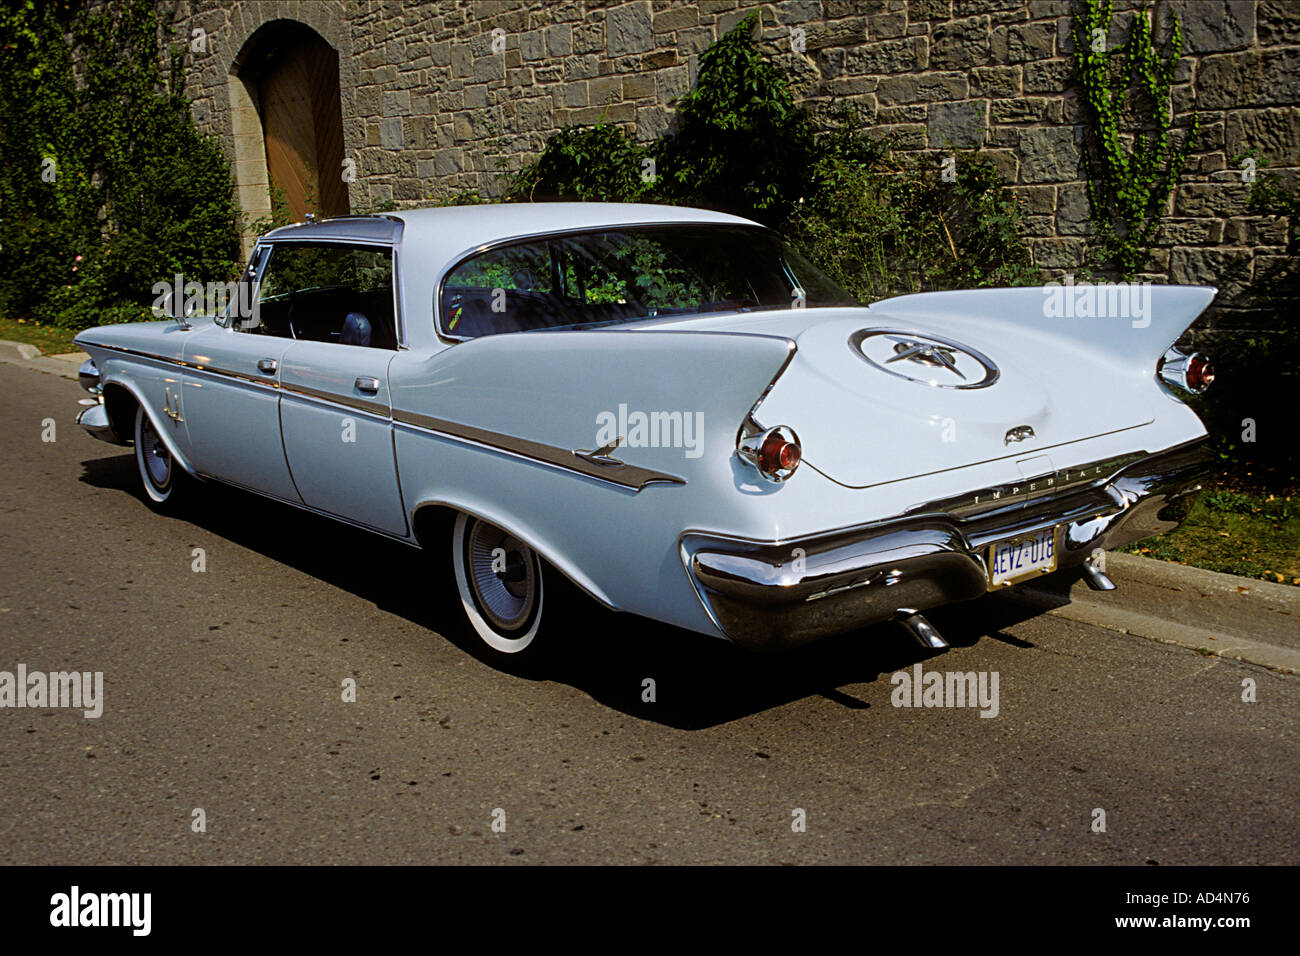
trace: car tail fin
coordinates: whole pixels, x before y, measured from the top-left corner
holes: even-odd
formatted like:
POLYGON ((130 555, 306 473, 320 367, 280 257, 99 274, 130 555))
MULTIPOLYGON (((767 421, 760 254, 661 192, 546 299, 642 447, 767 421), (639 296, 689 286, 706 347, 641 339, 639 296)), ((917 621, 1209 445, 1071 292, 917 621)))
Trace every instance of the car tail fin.
POLYGON ((872 304, 869 311, 899 322, 908 318, 926 330, 949 331, 960 336, 976 325, 982 333, 1002 327, 1008 335, 1042 337, 1045 345, 1063 340, 1073 346, 1104 354, 1108 361, 1144 368, 1151 367, 1208 306, 1218 292, 1214 287, 1199 286, 1153 285, 1147 283, 1054 283, 1043 286, 1003 289, 983 289, 920 293, 887 299, 872 304))

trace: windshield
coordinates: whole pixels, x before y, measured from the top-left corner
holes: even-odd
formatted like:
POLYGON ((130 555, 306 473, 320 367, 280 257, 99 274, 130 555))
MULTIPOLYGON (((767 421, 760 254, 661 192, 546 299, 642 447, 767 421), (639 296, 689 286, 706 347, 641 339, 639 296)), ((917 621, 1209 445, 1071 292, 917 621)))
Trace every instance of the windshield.
POLYGON ((771 231, 753 226, 655 225, 539 238, 498 246, 468 258, 449 273, 442 283, 439 320, 444 333, 465 338, 516 331, 586 327, 661 317, 764 309, 858 305, 852 296, 833 283, 771 231))

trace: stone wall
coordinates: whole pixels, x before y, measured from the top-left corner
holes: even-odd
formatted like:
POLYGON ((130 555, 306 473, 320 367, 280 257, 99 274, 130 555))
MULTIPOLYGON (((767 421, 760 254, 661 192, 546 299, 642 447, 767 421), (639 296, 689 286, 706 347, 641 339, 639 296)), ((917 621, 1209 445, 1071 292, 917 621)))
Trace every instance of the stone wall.
MULTIPOLYGON (((619 3, 473 0, 413 3, 322 0, 161 0, 160 10, 182 39, 204 30, 204 51, 187 53, 188 87, 197 123, 220 137, 235 164, 241 202, 251 215, 266 212, 266 177, 255 96, 238 79, 241 51, 256 29, 279 18, 310 25, 338 50, 345 151, 357 170, 349 191, 354 210, 389 201, 408 206, 467 190, 499 192, 501 168, 516 169, 541 149, 548 135, 565 126, 609 119, 651 139, 671 127, 672 103, 694 80, 700 52, 753 9, 762 11, 762 42, 789 75, 801 99, 814 105, 852 104, 878 132, 891 134, 903 148, 943 155, 955 148, 979 148, 991 157, 1023 202, 1033 255, 1039 266, 1060 273, 1081 263, 1090 230, 1080 154, 1080 101, 1068 84, 1072 2, 1063 0, 792 0, 758 5, 731 0, 682 3, 648 0, 619 3)), ((1250 150, 1293 175, 1300 173, 1300 4, 1286 0, 1160 0, 1157 24, 1175 12, 1183 23, 1187 47, 1173 93, 1176 126, 1200 111, 1202 139, 1172 199, 1151 269, 1162 281, 1218 284, 1233 297, 1284 250, 1285 224, 1246 214, 1247 186, 1233 158, 1250 150)), ((1133 10, 1134 0, 1119 0, 1117 9, 1133 10)))

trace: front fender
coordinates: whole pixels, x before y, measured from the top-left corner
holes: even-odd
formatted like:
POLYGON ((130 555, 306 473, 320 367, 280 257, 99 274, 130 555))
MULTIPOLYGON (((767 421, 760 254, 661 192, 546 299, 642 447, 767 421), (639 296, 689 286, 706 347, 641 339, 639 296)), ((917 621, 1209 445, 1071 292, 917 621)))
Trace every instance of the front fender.
MULTIPOLYGON (((106 407, 112 402, 121 400, 120 396, 110 394, 112 389, 121 389, 138 405, 143 408, 150 421, 152 426, 174 460, 189 474, 196 475, 193 465, 173 433, 177 426, 163 416, 144 398, 143 391, 138 384, 120 371, 110 376, 109 372, 104 372, 103 387, 103 398, 106 407)), ((124 443, 133 443, 133 434, 122 436, 124 443)))

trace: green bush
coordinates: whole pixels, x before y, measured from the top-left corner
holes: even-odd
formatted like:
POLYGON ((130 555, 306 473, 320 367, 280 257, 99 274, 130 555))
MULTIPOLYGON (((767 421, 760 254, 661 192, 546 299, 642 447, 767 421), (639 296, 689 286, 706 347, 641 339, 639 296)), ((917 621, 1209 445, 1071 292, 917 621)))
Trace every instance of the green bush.
POLYGON ((648 189, 644 163, 651 154, 616 124, 598 123, 593 125, 568 128, 553 134, 540 158, 518 173, 511 186, 511 194, 524 201, 566 198, 592 202, 604 201, 623 202, 637 201, 648 189))
POLYGON ((865 302, 905 293, 944 289, 1034 284, 1039 279, 1020 234, 1020 208, 990 162, 968 152, 951 156, 951 182, 946 181, 939 165, 895 159, 882 142, 852 142, 851 129, 844 120, 819 139, 825 146, 813 167, 808 201, 797 204, 783 231, 830 276, 865 302))
POLYGON ((855 115, 845 110, 819 117, 795 105, 787 80, 753 45, 754 16, 739 23, 702 55, 697 85, 679 102, 675 132, 646 147, 615 124, 566 128, 550 138, 542 154, 514 178, 508 198, 670 202, 731 212, 774 226, 804 250, 819 267, 864 301, 927 289, 1029 284, 1038 280, 1021 234, 1018 204, 992 166, 976 154, 957 155, 947 182, 938 163, 896 159, 888 143, 868 135, 855 115), (653 159, 654 178, 641 175, 653 159))
POLYGON ((1251 212, 1286 219, 1288 229, 1285 255, 1257 261, 1249 293, 1241 301, 1224 304, 1236 308, 1216 317, 1206 329, 1193 335, 1194 343, 1210 355, 1216 367, 1216 382, 1194 406, 1210 428, 1221 457, 1236 464, 1238 473, 1256 483, 1273 488, 1289 488, 1300 484, 1300 447, 1295 440, 1295 408, 1300 389, 1300 192, 1287 184, 1274 172, 1266 172, 1252 187, 1251 212))
POLYGON ((806 190, 808 168, 816 153, 814 122, 808 111, 795 105, 786 77, 753 46, 756 15, 750 14, 705 51, 700 58, 696 83, 676 106, 677 131, 656 144, 660 178, 656 189, 668 201, 700 205, 748 216, 773 226, 785 221, 806 190))
POLYGON ((0 312, 73 328, 149 317, 155 282, 182 274, 186 280, 226 281, 238 271, 239 231, 230 170, 217 144, 194 130, 183 93, 180 55, 174 50, 165 75, 158 61, 156 14, 150 0, 136 0, 99 7, 86 4, 56 5, 26 0, 0 9, 0 32, 6 37, 0 59, 0 312))

